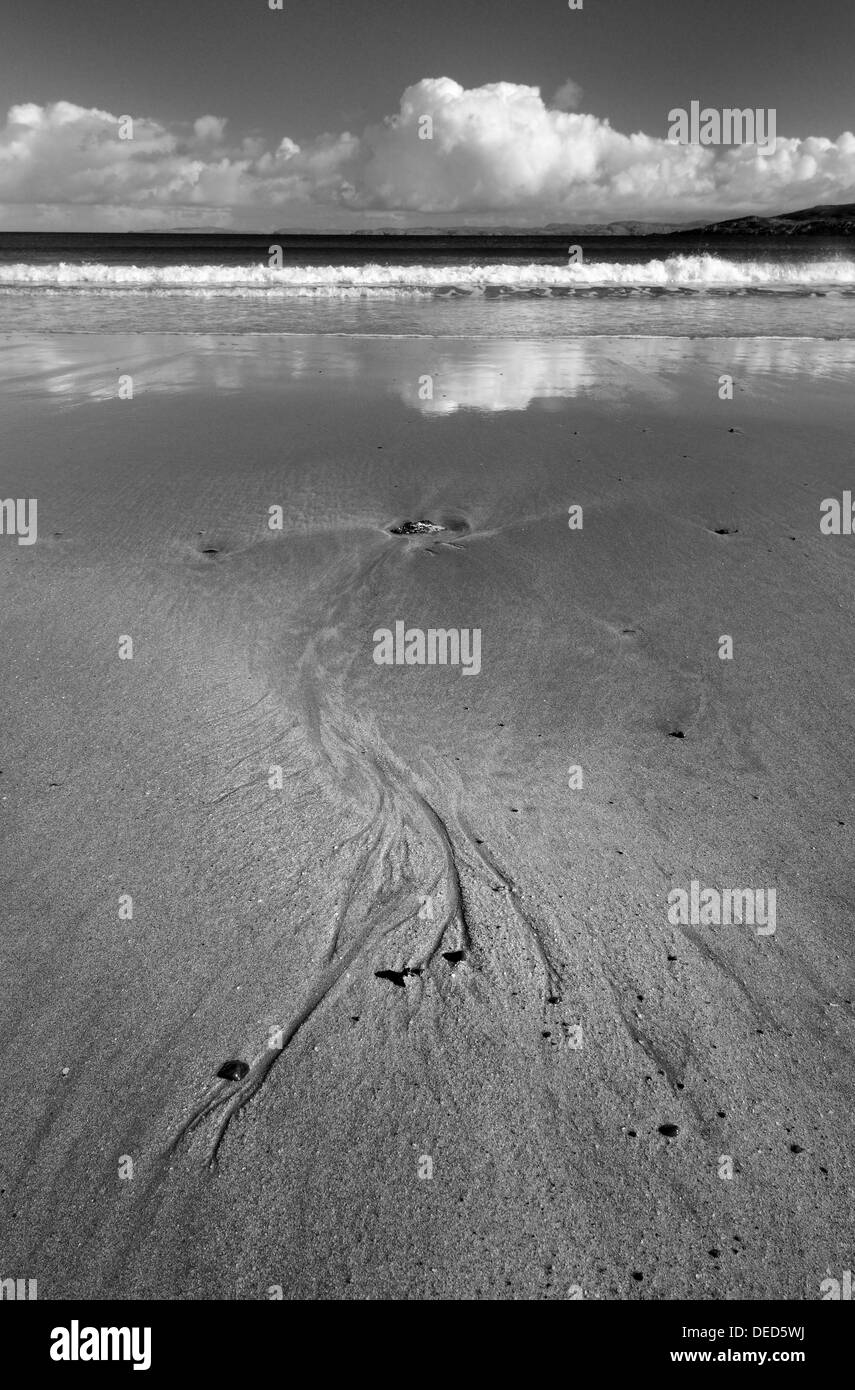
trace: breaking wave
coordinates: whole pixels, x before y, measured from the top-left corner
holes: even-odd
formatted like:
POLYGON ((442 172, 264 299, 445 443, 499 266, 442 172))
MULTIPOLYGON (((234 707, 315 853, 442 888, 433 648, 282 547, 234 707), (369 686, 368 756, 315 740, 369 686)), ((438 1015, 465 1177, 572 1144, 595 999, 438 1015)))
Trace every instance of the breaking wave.
POLYGON ((447 295, 570 295, 578 293, 607 293, 703 291, 733 293, 769 290, 813 292, 820 289, 855 289, 855 260, 843 257, 804 261, 772 259, 732 260, 709 254, 681 255, 628 264, 601 262, 570 266, 531 264, 381 265, 299 265, 274 268, 256 264, 241 266, 205 265, 138 266, 97 263, 12 264, 0 267, 0 288, 119 291, 123 290, 245 296, 251 295, 321 298, 387 298, 447 295))

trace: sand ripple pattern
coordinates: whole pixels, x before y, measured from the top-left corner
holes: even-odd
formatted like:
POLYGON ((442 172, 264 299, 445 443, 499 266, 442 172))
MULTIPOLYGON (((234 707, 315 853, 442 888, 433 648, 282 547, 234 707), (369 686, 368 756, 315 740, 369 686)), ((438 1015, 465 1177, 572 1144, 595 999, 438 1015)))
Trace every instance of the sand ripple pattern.
POLYGON ((459 796, 452 811, 441 814, 429 790, 412 767, 400 760, 381 736, 372 718, 354 708, 343 692, 339 634, 351 627, 360 602, 387 585, 386 566, 407 563, 414 550, 431 542, 430 537, 390 543, 386 537, 357 570, 343 564, 335 581, 312 596, 298 668, 298 737, 319 782, 363 811, 363 824, 338 847, 347 866, 338 894, 338 908, 316 977, 298 1007, 280 1027, 272 1029, 266 1045, 254 1058, 240 1081, 217 1080, 171 1139, 171 1152, 206 1120, 216 1119, 207 1148, 207 1161, 213 1165, 231 1120, 254 1098, 297 1033, 332 993, 350 968, 385 941, 405 975, 423 976, 443 947, 469 960, 473 944, 461 880, 463 868, 485 886, 504 891, 527 954, 536 962, 543 979, 544 1004, 559 1003, 560 977, 545 932, 520 905, 517 885, 458 811, 459 796), (417 904, 425 897, 437 897, 443 904, 438 921, 421 921, 417 904), (434 865, 432 876, 416 875, 415 857, 434 865))

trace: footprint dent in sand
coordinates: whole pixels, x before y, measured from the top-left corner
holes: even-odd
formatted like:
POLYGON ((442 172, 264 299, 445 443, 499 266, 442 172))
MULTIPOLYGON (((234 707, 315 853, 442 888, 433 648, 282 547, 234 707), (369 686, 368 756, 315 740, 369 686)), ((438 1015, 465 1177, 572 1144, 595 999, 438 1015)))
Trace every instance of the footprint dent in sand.
POLYGON ((451 544, 455 539, 471 534, 472 526, 468 519, 458 512, 446 511, 442 510, 432 519, 423 518, 416 520, 404 519, 393 522, 384 527, 387 534, 398 537, 416 537, 420 536, 437 537, 444 533, 448 534, 448 541, 439 541, 440 544, 451 544))
POLYGON ((392 525, 388 527, 389 534, 398 535, 431 534, 442 532, 445 528, 441 525, 425 520, 417 521, 404 521, 398 525, 392 525))

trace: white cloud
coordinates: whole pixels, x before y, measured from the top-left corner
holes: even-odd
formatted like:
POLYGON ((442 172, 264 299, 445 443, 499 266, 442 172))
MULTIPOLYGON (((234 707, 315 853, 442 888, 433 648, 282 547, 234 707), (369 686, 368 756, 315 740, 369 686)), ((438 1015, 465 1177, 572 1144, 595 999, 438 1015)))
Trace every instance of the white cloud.
POLYGON ((552 108, 565 111, 576 110, 579 106, 583 96, 583 90, 579 84, 569 77, 555 92, 552 102, 552 108))
POLYGON ((208 140, 219 143, 223 138, 226 124, 226 120, 212 115, 206 115, 194 121, 194 131, 199 141, 208 140))
POLYGON ((778 139, 774 155, 758 156, 748 147, 720 148, 672 145, 663 137, 616 132, 606 120, 570 109, 582 91, 568 78, 549 107, 537 88, 499 81, 468 91, 450 78, 425 79, 404 90, 398 113, 360 133, 326 133, 301 146, 285 133, 273 144, 254 135, 227 135, 226 119, 209 114, 179 126, 135 115, 132 140, 119 139, 119 115, 62 101, 44 107, 31 102, 12 107, 0 132, 0 227, 155 228, 203 223, 241 227, 364 225, 371 222, 411 224, 430 220, 531 225, 552 221, 692 219, 784 210, 817 203, 855 200, 855 135, 778 139), (427 115, 432 120, 432 139, 422 139, 427 115))

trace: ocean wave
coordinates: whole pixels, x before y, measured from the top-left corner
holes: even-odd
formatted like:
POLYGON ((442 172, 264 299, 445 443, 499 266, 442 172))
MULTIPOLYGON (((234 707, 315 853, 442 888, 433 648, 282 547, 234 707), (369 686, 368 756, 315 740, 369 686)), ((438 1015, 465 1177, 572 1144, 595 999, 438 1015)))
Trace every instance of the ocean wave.
POLYGON ((241 266, 199 265, 139 266, 96 263, 0 264, 0 285, 4 288, 123 291, 152 291, 240 295, 344 298, 455 295, 555 295, 603 292, 607 293, 705 291, 732 293, 759 291, 809 291, 855 287, 855 260, 843 257, 804 261, 770 259, 732 260, 710 254, 680 255, 629 264, 602 262, 562 266, 534 264, 383 265, 379 264, 271 267, 255 264, 241 266))

